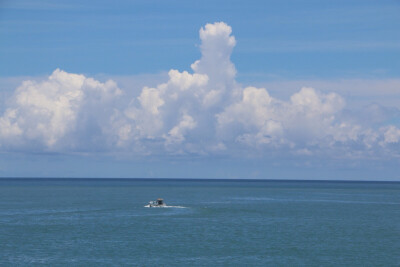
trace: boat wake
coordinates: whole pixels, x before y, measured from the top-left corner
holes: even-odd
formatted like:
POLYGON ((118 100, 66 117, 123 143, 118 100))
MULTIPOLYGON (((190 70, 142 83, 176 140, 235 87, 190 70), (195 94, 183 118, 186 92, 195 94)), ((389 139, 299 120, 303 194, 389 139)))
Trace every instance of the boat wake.
POLYGON ((186 208, 188 207, 180 206, 166 206, 168 205, 160 206, 156 206, 146 205, 143 207, 150 208, 186 208))

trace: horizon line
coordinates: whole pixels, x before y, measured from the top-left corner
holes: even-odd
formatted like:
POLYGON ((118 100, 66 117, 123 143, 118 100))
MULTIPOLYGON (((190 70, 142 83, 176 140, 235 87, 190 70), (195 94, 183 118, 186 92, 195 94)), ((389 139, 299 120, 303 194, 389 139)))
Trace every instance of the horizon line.
POLYGON ((152 177, 150 178, 130 177, 70 177, 0 177, 0 181, 3 180, 89 180, 101 180, 105 181, 116 180, 120 181, 129 180, 137 180, 144 181, 148 180, 157 181, 167 180, 182 181, 234 181, 241 182, 245 181, 256 182, 268 181, 273 182, 352 182, 389 183, 400 183, 400 180, 352 180, 340 179, 336 180, 330 179, 279 179, 257 178, 170 178, 172 177, 164 178, 160 178, 152 177))

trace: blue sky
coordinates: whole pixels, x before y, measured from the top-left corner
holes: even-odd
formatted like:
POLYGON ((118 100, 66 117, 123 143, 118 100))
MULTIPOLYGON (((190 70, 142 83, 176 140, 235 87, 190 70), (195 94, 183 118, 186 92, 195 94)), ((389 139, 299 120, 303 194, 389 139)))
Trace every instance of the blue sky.
POLYGON ((203 1, 195 3, 188 1, 117 1, 111 5, 108 1, 2 1, 2 10, 0 14, 1 48, 1 61, 9 63, 1 65, 1 76, 34 75, 47 74, 56 67, 68 71, 93 75, 99 73, 116 74, 157 73, 171 68, 184 69, 199 56, 198 43, 198 29, 208 23, 223 21, 231 26, 238 41, 232 59, 241 75, 256 73, 277 75, 287 78, 373 77, 398 77, 400 68, 398 60, 393 60, 395 55, 399 56, 399 35, 400 21, 398 17, 400 6, 398 1, 245 1, 203 1))
POLYGON ((400 59, 400 1, 115 1, 16 1, 0 2, 0 176, 93 177, 155 177, 224 178, 400 180, 400 59))

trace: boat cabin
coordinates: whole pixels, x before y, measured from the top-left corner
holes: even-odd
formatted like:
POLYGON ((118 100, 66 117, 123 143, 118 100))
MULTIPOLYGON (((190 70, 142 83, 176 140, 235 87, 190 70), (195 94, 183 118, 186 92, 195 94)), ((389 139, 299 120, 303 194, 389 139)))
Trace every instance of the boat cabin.
POLYGON ((160 198, 158 198, 156 202, 157 202, 157 205, 164 205, 164 200, 160 198))

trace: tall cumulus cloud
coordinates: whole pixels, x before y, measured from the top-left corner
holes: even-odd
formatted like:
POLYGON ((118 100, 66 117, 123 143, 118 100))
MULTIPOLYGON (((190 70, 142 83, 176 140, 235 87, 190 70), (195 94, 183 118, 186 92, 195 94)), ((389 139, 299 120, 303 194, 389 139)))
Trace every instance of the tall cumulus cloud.
POLYGON ((366 125, 353 116, 346 115, 346 104, 344 99, 336 93, 323 94, 313 88, 303 87, 286 101, 275 98, 264 88, 244 87, 235 81, 236 69, 230 57, 236 43, 231 27, 222 22, 207 25, 200 29, 201 57, 191 65, 191 71, 180 71, 172 69, 168 72, 169 80, 155 87, 143 87, 139 95, 127 100, 127 94, 112 80, 101 82, 83 75, 69 73, 57 69, 44 81, 25 81, 16 90, 0 119, 0 150, 6 151, 95 152, 127 152, 139 155, 165 155, 266 154, 278 151, 295 155, 327 155, 331 157, 349 157, 385 155, 398 156, 400 137, 400 129, 393 125, 366 125))

